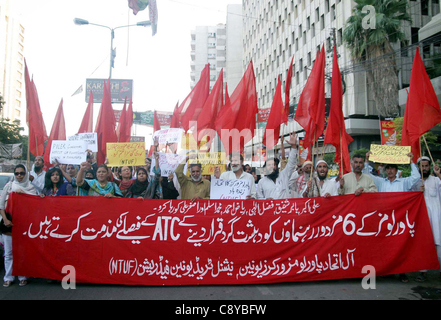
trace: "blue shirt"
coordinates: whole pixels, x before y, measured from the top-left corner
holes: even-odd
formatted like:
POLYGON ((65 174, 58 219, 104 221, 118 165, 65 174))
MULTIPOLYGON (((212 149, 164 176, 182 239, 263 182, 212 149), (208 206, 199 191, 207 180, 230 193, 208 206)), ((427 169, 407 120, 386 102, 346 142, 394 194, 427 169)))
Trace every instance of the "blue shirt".
POLYGON ((369 173, 378 189, 378 192, 399 192, 410 191, 413 185, 418 182, 420 178, 420 174, 417 167, 414 163, 411 163, 411 176, 406 178, 395 178, 395 180, 391 182, 388 178, 386 178, 375 176, 369 173))

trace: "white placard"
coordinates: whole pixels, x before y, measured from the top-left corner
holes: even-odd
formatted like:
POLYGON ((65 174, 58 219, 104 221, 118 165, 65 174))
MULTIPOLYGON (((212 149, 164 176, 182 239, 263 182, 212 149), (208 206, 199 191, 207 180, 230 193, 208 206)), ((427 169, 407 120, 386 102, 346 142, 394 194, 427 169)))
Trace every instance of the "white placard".
POLYGON ((183 129, 173 128, 169 128, 171 129, 166 129, 160 130, 155 132, 153 136, 153 142, 157 136, 160 145, 164 145, 168 143, 171 144, 176 143, 180 146, 181 143, 184 130, 183 129))
MULTIPOLYGON (((159 153, 159 164, 161 171, 161 176, 166 177, 168 177, 170 173, 174 172, 179 165, 186 159, 186 155, 181 155, 169 153, 159 153)), ((151 169, 150 175, 154 175, 153 170, 156 164, 156 160, 153 156, 152 158, 151 169)))
POLYGON ((242 179, 218 179, 212 178, 211 183, 211 188, 210 199, 246 199, 250 195, 251 185, 251 181, 242 179))
POLYGON ((68 164, 79 165, 84 162, 86 162, 87 154, 87 145, 86 141, 63 141, 57 140, 52 142, 50 157, 50 163, 54 164, 55 160, 62 164, 68 164))
POLYGON ((80 133, 73 136, 68 137, 67 140, 70 141, 86 141, 87 145, 87 149, 91 150, 93 152, 98 152, 98 140, 97 133, 80 133))

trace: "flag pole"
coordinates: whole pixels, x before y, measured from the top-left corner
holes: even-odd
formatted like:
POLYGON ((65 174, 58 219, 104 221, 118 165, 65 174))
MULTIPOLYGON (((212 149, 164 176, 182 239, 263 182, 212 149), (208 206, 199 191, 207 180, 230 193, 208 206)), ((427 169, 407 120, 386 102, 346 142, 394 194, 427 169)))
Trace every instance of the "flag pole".
MULTIPOLYGON (((420 161, 420 170, 422 185, 424 188, 423 170, 422 172, 422 161, 420 161)), ((421 141, 421 137, 420 136, 419 141, 420 153, 421 157, 423 156, 422 153, 421 141)))
POLYGON ((425 137, 423 134, 422 137, 424 141, 430 157, 432 162, 433 164, 434 162, 434 161, 429 148, 425 137))
POLYGON ((314 136, 314 142, 312 144, 312 152, 311 154, 312 164, 310 177, 310 181, 312 181, 313 172, 314 164, 314 151, 315 145, 316 133, 316 129, 315 127, 314 136))
POLYGON ((342 130, 340 127, 340 155, 341 157, 340 162, 341 160, 340 165, 340 172, 342 178, 343 176, 343 171, 344 173, 343 165, 344 167, 343 158, 343 152, 342 135, 342 130))

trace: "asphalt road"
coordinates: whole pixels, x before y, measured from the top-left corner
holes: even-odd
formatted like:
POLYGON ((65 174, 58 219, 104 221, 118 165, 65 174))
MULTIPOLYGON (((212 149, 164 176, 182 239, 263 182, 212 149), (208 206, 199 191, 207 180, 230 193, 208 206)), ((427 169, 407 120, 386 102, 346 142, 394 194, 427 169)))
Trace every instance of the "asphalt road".
MULTIPOLYGON (((338 280, 315 282, 304 282, 260 285, 226 286, 180 286, 166 287, 105 285, 91 284, 77 284, 74 290, 64 290, 59 282, 50 284, 44 279, 31 279, 28 285, 20 288, 17 281, 9 288, 0 287, 0 300, 148 300, 153 301, 166 300, 171 301, 166 305, 172 312, 175 305, 182 305, 182 302, 199 301, 229 301, 230 303, 244 301, 276 301, 311 300, 441 300, 441 279, 438 271, 429 271, 426 282, 420 283, 415 280, 418 273, 408 273, 409 283, 401 283, 396 276, 380 277, 376 279, 376 289, 366 290, 362 288, 361 279, 338 280)), ((0 275, 3 279, 3 270, 0 275)))

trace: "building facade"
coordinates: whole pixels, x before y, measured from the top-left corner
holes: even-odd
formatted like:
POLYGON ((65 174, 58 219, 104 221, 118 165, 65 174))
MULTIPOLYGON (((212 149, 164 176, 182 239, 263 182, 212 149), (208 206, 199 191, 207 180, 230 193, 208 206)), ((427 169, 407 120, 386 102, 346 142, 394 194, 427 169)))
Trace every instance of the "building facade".
POLYGON ((198 26, 191 32, 191 74, 191 90, 199 80, 201 73, 207 63, 210 63, 210 91, 217 80, 222 68, 224 72, 224 84, 227 84, 229 93, 237 86, 242 76, 242 35, 241 31, 242 25, 242 5, 228 5, 227 10, 227 17, 226 24, 219 24, 215 26, 198 26))
MULTIPOLYGON (((259 109, 271 108, 278 77, 281 74, 284 88, 291 58, 294 57, 293 74, 290 93, 290 105, 296 106, 318 53, 323 45, 326 52, 326 97, 330 98, 332 70, 333 46, 337 48, 339 64, 345 84, 345 93, 343 97, 343 108, 347 131, 355 139, 349 149, 369 148, 371 143, 380 143, 380 123, 374 100, 369 92, 366 72, 355 68, 349 52, 342 40, 346 22, 351 15, 356 2, 349 0, 243 0, 243 71, 251 59, 254 62, 259 109)), ((407 38, 404 42, 395 46, 394 50, 399 50, 418 41, 418 30, 430 22, 432 17, 439 12, 439 0, 418 0, 409 2, 409 9, 413 20, 411 24, 402 25, 407 38)), ((410 78, 410 68, 404 69, 401 55, 397 56, 401 89, 406 86, 406 79, 410 78)), ((294 121, 290 121, 287 129, 282 129, 286 133, 294 131, 301 132, 302 128, 294 121)), ((253 140, 254 147, 259 144, 259 136, 253 140)), ((409 54, 409 60, 414 58, 409 54)))
POLYGON ((10 15, 10 0, 0 0, 0 92, 5 102, 2 112, 3 117, 11 120, 25 120, 25 113, 26 107, 24 106, 25 96, 24 71, 24 51, 25 29, 18 19, 10 15))

